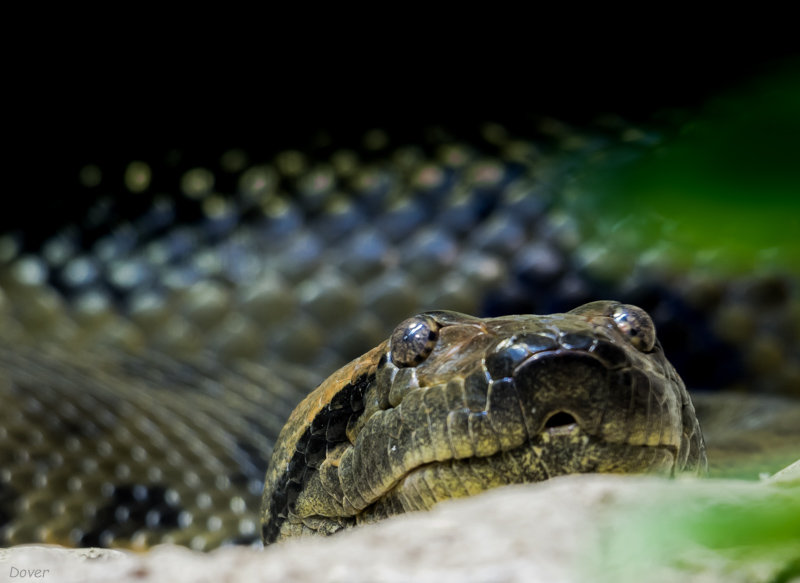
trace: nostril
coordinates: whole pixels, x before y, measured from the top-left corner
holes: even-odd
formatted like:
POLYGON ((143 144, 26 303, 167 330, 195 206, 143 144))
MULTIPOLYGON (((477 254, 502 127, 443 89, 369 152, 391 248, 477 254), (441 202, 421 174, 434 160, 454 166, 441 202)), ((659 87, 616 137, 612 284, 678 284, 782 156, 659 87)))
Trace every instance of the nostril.
POLYGON ((552 428, 571 425, 577 424, 577 421, 574 416, 566 412, 560 411, 551 415, 547 420, 545 424, 545 428, 552 428))

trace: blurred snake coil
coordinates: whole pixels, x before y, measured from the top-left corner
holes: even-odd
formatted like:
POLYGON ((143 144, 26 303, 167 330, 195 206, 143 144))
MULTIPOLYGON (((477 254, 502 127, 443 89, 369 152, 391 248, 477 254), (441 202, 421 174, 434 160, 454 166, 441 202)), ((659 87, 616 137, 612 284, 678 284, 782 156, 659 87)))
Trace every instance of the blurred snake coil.
MULTIPOLYGON (((699 425, 715 428, 720 462, 749 455, 756 461, 751 479, 799 456, 785 444, 800 392, 798 285, 794 276, 774 271, 741 275, 709 274, 702 263, 676 261, 665 243, 670 227, 643 217, 607 217, 577 192, 583 176, 632 163, 661 143, 660 133, 613 118, 581 131, 546 118, 539 121, 537 134, 517 138, 500 125, 486 124, 480 136, 463 139, 435 127, 414 145, 396 145, 379 129, 367 133, 359 150, 326 145, 263 156, 233 149, 208 162, 168 151, 162 161, 132 161, 116 175, 90 163, 79 171, 80 188, 98 193, 82 218, 38 239, 13 230, 0 240, 0 545, 39 543, 143 549, 165 542, 206 550, 229 544, 262 545, 288 536, 336 531, 508 483, 537 481, 565 473, 642 471, 705 474, 707 461, 699 425), (766 450, 780 458, 758 466, 766 450)), ((716 472, 710 440, 710 473, 716 472)))

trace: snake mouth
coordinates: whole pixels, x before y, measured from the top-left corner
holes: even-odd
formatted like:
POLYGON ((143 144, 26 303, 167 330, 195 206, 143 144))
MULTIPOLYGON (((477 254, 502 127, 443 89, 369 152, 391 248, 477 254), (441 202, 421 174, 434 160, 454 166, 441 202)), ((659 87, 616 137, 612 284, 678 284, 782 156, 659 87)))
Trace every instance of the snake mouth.
POLYGON ((566 474, 603 473, 646 473, 667 476, 674 476, 678 459, 678 448, 670 444, 647 445, 612 441, 602 436, 588 433, 573 415, 565 411, 557 411, 551 415, 545 427, 538 433, 532 436, 521 446, 503 453, 519 459, 532 471, 540 473, 534 480, 530 475, 526 481, 539 481, 566 474))
MULTIPOLYGON (((569 474, 604 473, 619 473, 655 474, 667 477, 674 476, 678 450, 668 445, 651 446, 608 442, 602 438, 586 434, 577 422, 563 425, 555 425, 530 438, 521 446, 484 457, 478 456, 425 463, 406 473, 378 502, 373 504, 356 519, 361 522, 371 522, 375 514, 396 512, 394 508, 402 508, 404 512, 431 508, 434 504, 450 498, 461 498, 504 485, 539 482, 569 474)), ((567 411, 558 411, 550 416, 553 424, 575 418, 567 411)))

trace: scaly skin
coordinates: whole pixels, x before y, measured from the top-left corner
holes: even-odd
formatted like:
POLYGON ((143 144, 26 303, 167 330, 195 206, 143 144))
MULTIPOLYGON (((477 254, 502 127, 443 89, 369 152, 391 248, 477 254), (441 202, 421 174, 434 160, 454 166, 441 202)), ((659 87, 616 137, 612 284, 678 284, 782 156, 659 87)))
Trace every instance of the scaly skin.
POLYGON ((593 302, 565 314, 512 316, 482 319, 451 312, 431 312, 403 322, 388 340, 335 373, 299 405, 280 434, 266 478, 263 502, 263 537, 266 545, 290 536, 331 533, 408 511, 426 509, 443 500, 467 496, 501 485, 541 481, 561 474, 594 472, 615 473, 706 474, 707 466, 704 443, 692 404, 682 381, 664 355, 648 315, 638 308, 614 302, 593 302))

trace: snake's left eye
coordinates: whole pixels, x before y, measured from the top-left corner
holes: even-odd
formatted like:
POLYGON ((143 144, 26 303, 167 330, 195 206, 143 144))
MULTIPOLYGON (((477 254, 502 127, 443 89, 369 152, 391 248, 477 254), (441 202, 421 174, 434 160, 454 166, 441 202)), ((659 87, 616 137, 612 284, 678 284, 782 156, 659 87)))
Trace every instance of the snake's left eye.
POLYGON ((656 338, 656 334, 655 327, 649 315, 642 309, 632 305, 621 304, 614 309, 612 317, 615 322, 618 329, 626 335, 633 346, 642 352, 650 352, 653 348, 656 338))
POLYGON ((392 335, 390 341, 392 362, 398 367, 411 367, 422 363, 432 352, 438 338, 440 325, 432 318, 424 314, 407 319, 397 326, 392 335))

